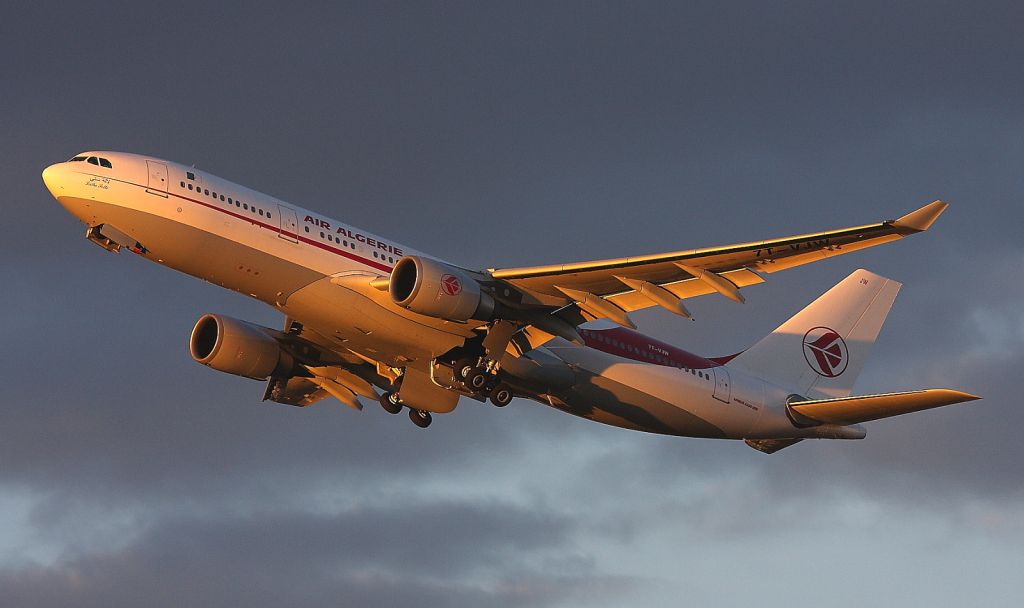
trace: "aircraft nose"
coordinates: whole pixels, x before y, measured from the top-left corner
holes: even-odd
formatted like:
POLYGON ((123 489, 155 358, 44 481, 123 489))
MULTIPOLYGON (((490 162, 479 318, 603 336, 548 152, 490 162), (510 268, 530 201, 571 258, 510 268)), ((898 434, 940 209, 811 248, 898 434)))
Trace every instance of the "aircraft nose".
POLYGON ((47 188, 53 196, 57 197, 59 195, 60 187, 60 180, 59 175, 61 171, 59 163, 45 168, 42 173, 42 178, 47 188))

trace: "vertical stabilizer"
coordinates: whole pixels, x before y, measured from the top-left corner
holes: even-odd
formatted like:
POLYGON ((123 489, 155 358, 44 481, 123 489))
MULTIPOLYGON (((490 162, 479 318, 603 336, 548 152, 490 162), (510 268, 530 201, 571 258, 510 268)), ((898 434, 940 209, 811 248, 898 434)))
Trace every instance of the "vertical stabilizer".
POLYGON ((730 365, 809 398, 834 398, 848 396, 902 284, 864 270, 857 270, 752 347, 730 361, 730 365))

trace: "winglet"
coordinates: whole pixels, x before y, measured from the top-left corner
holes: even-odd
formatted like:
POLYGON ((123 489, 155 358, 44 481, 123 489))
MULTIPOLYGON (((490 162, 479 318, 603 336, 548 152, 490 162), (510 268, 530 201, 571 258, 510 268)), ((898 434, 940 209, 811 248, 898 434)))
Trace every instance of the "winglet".
POLYGON ((940 200, 936 200, 912 212, 907 214, 892 222, 893 226, 915 232, 926 231, 946 209, 950 205, 940 200))

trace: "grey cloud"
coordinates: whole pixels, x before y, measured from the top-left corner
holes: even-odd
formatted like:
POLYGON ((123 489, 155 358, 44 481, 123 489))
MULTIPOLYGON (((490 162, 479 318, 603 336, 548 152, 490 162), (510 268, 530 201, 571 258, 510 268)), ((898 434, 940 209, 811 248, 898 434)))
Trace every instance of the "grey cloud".
POLYGON ((496 503, 413 503, 374 505, 334 513, 268 512, 242 517, 162 520, 119 549, 108 552, 88 551, 61 559, 53 565, 19 567, 0 573, 6 601, 39 606, 76 605, 125 605, 139 602, 155 606, 246 604, 255 606, 340 604, 449 606, 485 603, 498 606, 549 605, 575 597, 601 600, 627 591, 635 582, 624 576, 602 574, 588 559, 579 559, 573 545, 575 523, 564 516, 496 503))

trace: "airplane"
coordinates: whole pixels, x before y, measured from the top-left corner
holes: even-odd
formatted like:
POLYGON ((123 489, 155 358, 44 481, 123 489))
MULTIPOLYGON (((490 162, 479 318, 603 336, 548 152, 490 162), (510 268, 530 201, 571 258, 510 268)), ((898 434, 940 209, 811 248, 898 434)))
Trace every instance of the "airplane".
POLYGON ((429 427, 433 414, 450 413, 463 397, 504 407, 515 397, 527 398, 571 414, 617 427, 669 435, 740 440, 769 454, 809 438, 858 439, 865 437, 864 422, 980 398, 947 388, 852 397, 852 388, 901 284, 865 270, 857 270, 749 349, 728 357, 702 357, 639 333, 629 313, 655 305, 683 317, 692 317, 683 300, 712 293, 742 304, 741 288, 761 283, 772 273, 899 239, 928 229, 948 205, 937 200, 897 219, 841 229, 725 246, 595 261, 500 269, 469 269, 435 258, 396 242, 191 167, 150 156, 90 150, 48 167, 41 174, 47 189, 66 210, 86 225, 86 239, 112 253, 125 249, 154 262, 260 300, 285 315, 282 330, 265 327, 220 314, 201 315, 190 334, 189 349, 194 360, 218 371, 268 382, 262 399, 303 408, 330 397, 358 411, 370 399, 394 415, 406 409, 414 425, 429 427))

